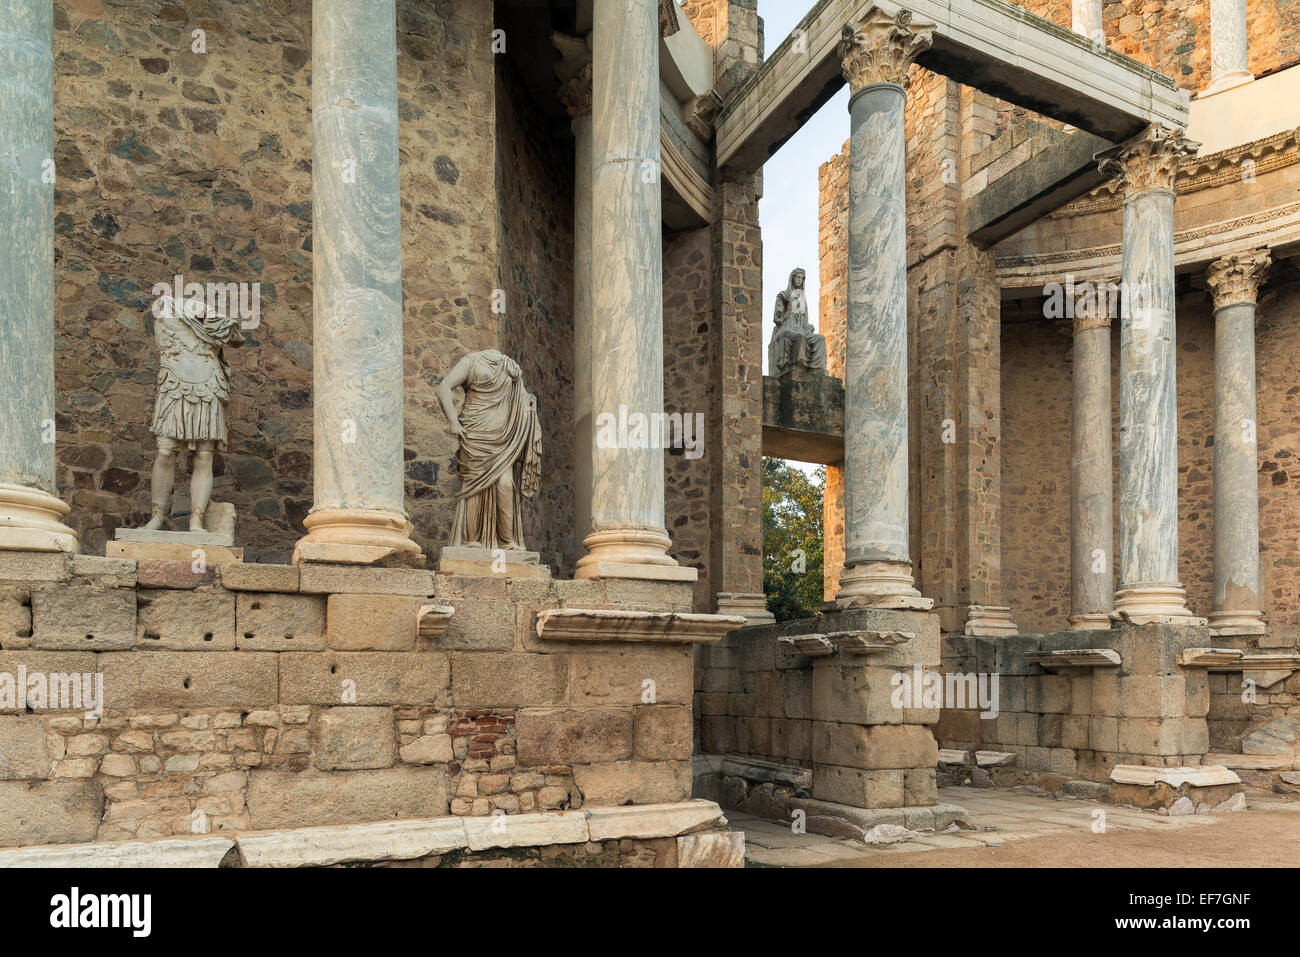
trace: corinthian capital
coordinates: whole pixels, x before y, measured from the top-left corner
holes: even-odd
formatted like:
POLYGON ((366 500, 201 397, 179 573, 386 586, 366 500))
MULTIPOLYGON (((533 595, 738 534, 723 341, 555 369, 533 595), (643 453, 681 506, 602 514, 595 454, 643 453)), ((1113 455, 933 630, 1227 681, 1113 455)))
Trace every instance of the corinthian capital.
POLYGON ((592 54, 590 38, 572 37, 557 32, 552 35, 552 42, 559 51, 562 58, 555 68, 561 82, 560 97, 571 117, 576 118, 590 114, 592 110, 592 54))
POLYGON ((1183 130, 1152 123, 1141 133, 1129 140, 1096 154, 1095 158, 1103 175, 1116 177, 1126 195, 1132 195, 1153 189, 1173 189, 1175 177, 1180 160, 1185 156, 1194 155, 1201 145, 1187 139, 1183 130))
POLYGON ((872 83, 889 82, 902 84, 915 57, 930 47, 932 40, 933 23, 913 23, 911 11, 901 10, 894 16, 876 7, 872 7, 865 17, 856 24, 848 23, 844 25, 838 51, 842 61, 842 71, 853 93, 872 83))
POLYGON ((1249 303, 1256 304, 1259 287, 1263 282, 1271 262, 1268 250, 1258 250, 1250 253, 1229 255, 1213 262, 1207 270, 1207 284, 1213 297, 1215 309, 1234 304, 1249 303))

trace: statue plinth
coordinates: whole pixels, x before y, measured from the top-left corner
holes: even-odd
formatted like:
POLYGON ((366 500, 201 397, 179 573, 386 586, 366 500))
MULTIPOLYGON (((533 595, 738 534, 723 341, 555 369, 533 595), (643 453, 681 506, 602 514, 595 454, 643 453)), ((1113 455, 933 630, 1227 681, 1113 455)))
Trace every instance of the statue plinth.
POLYGON ((438 574, 485 576, 499 575, 509 578, 551 579, 550 566, 541 565, 539 552, 516 548, 498 549, 464 546, 443 546, 438 564, 438 574))

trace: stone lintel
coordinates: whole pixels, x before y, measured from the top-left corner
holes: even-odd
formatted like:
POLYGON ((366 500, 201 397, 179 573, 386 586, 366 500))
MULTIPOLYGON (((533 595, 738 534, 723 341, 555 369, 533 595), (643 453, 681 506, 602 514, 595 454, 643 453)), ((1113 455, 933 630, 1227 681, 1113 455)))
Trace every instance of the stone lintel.
POLYGON ((1186 784, 1195 787, 1204 787, 1228 784, 1240 784, 1240 778, 1232 771, 1222 765, 1211 765, 1195 767, 1156 767, 1133 765, 1115 765, 1109 778, 1113 783, 1152 786, 1162 783, 1176 789, 1186 784))
POLYGON ((715 644, 727 633, 745 625, 746 619, 740 616, 700 614, 696 613, 564 608, 553 608, 539 611, 537 621, 537 636, 545 640, 611 641, 698 644, 715 644))

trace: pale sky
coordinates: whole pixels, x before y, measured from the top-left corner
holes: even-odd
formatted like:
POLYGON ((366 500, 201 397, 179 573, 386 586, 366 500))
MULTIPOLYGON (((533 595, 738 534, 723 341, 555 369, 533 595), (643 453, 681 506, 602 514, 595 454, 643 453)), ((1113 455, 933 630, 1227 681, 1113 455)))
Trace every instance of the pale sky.
MULTIPOLYGON (((810 317, 823 333, 818 318, 819 290, 818 235, 818 168, 839 151, 849 134, 848 93, 847 85, 820 109, 764 166, 764 195, 760 202, 760 221, 763 237, 763 313, 764 371, 767 371, 766 346, 772 332, 772 315, 776 294, 786 287, 790 271, 799 266, 805 269, 810 317)), ((759 0, 758 13, 765 23, 765 53, 773 53, 813 4, 814 0, 759 0)))

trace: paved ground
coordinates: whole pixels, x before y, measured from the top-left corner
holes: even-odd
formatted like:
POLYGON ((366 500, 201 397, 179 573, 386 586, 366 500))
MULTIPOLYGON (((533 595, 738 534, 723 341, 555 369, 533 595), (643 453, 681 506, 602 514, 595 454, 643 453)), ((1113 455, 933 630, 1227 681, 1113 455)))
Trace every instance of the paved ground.
POLYGON ((727 811, 731 824, 746 831, 746 859, 751 865, 789 867, 1059 867, 1300 866, 1300 802, 1251 800, 1248 810, 1226 814, 1167 816, 1088 801, 1044 797, 1013 791, 959 787, 940 789, 940 802, 964 806, 977 830, 925 835, 909 842, 877 847, 815 834, 793 834, 788 825, 727 811), (1104 832, 1094 832, 1096 811, 1104 813, 1104 832))

